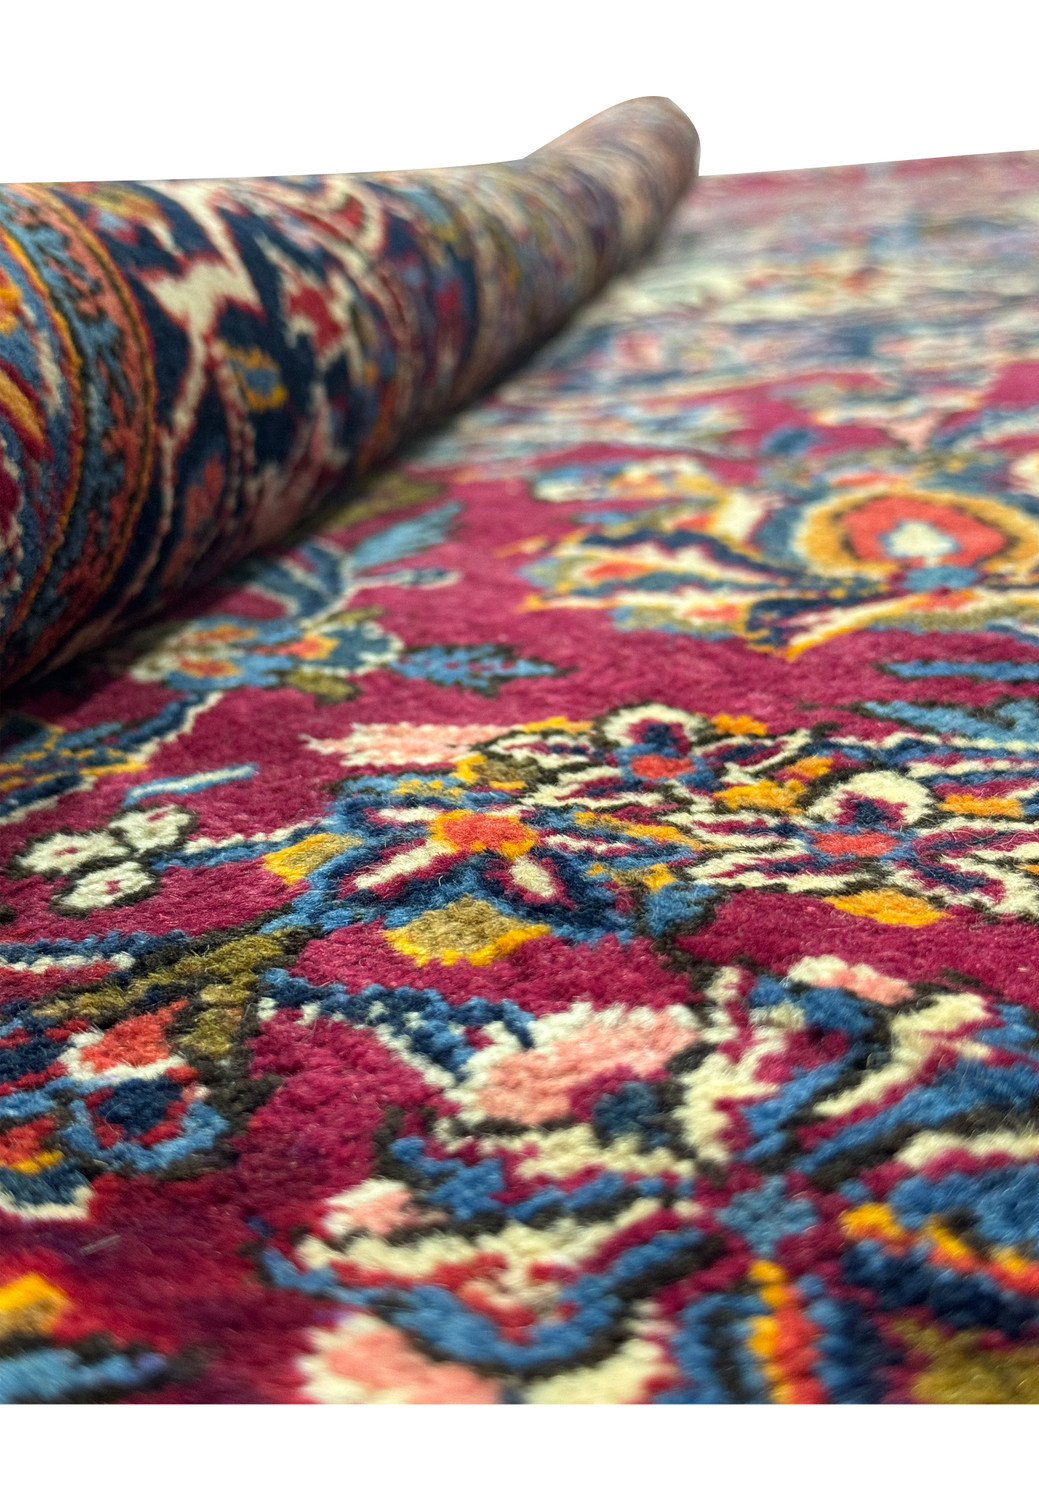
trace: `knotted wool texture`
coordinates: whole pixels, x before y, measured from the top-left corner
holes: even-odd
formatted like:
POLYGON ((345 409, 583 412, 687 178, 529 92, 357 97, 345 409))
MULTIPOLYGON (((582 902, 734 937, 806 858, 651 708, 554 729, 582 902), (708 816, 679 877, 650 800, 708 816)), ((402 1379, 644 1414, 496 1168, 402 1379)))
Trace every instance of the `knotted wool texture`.
MULTIPOLYGON (((292 538, 255 554, 198 595, 11 695, 3 763, 0 1091, 0 1394, 9 1401, 542 1403, 1039 1402, 1039 713, 1039 156, 1017 155, 704 181, 651 261, 614 284, 524 367, 292 538)), ((156 464, 144 507, 182 506, 148 565, 126 559, 89 608, 93 624, 179 584, 192 539, 222 534, 215 556, 263 539, 272 523, 264 480, 236 480, 241 424, 214 470, 156 407, 156 464)), ((335 439, 360 467, 397 436, 432 390, 459 398, 577 298, 558 297, 532 321, 503 292, 497 315, 515 330, 401 391, 387 370, 381 413, 335 439)), ((282 388, 297 416, 288 343, 254 341, 231 319, 205 388, 248 421, 256 477, 282 388)), ((171 255, 204 203, 117 190, 89 219, 108 256, 129 211, 145 256, 171 255)), ((621 253, 611 228, 582 290, 649 237, 640 226, 621 253)), ((293 463, 331 472, 308 448, 280 470, 278 506, 296 507, 293 463)), ((332 294, 307 302, 299 275, 313 359, 332 294)), ((263 256, 289 280, 293 256, 256 230, 263 256)), ((437 313, 432 341, 465 342, 437 313)), ((313 186, 284 188, 295 214, 313 186)))

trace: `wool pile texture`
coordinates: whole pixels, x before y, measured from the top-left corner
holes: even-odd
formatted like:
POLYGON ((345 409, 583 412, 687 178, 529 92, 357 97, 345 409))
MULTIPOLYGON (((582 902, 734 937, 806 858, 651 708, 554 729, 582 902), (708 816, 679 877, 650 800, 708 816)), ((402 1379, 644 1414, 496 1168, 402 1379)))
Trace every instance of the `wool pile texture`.
MULTIPOLYGON (((1039 156, 1018 155, 704 181, 651 261, 620 279, 524 368, 290 541, 260 552, 161 620, 110 641, 10 699, 0 777, 4 811, 0 1059, 0 1393, 7 1401, 534 1403, 1039 1403, 1039 156)), ((244 334, 228 338, 226 383, 274 423, 292 372, 244 334)), ((181 221, 155 199, 154 254, 181 221)))

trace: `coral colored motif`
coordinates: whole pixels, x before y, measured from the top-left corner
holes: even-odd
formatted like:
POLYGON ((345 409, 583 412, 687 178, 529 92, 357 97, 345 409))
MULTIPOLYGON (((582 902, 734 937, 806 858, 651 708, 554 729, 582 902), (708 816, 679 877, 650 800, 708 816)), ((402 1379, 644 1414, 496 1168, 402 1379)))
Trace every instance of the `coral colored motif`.
MULTIPOLYGON (((704 182, 653 262, 611 289, 528 365, 295 542, 253 557, 182 612, 104 646, 11 700, 0 759, 0 1396, 7 1400, 378 1403, 769 1403, 1039 1402, 1039 480, 1039 157, 1012 156, 704 182)), ((240 400, 259 423, 281 410, 283 378, 243 337, 225 351, 240 400)), ((300 313, 322 337, 321 306, 300 284, 300 313)))

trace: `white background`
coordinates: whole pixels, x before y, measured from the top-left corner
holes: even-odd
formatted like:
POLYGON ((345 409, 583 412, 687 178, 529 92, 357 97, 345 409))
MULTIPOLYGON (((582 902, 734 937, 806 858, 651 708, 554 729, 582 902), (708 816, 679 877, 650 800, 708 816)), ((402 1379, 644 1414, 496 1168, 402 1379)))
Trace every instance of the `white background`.
POLYGON ((452 164, 520 156, 611 103, 645 93, 667 94, 686 110, 700 129, 705 174, 1039 147, 1039 3, 1035 0, 767 0, 519 0, 161 0, 0 0, 0 181, 296 173, 452 164))
MULTIPOLYGON (((700 128, 706 174, 1039 147, 1039 2, 932 0, 606 0, 371 0, 363 6, 347 0, 78 0, 0 0, 0 181, 314 172, 444 164, 521 156, 604 106, 644 93, 669 94, 700 128)), ((1035 1418, 1023 1408, 648 1409, 194 1409, 9 1408, 0 1414, 0 1487, 13 1496, 138 1497, 420 1497, 424 1500, 600 1500, 703 1495, 902 1500, 1035 1491, 1034 1459, 1024 1457, 1035 1418)))

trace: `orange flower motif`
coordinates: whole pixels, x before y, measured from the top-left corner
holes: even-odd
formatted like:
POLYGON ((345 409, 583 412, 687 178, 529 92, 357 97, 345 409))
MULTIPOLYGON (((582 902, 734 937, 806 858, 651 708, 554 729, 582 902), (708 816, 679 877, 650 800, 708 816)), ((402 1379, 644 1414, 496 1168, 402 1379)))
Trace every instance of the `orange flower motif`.
POLYGON ((445 813, 435 819, 432 826, 433 837, 441 839, 457 851, 466 853, 493 852, 510 859, 517 858, 528 852, 538 840, 535 831, 516 816, 459 810, 445 813))

